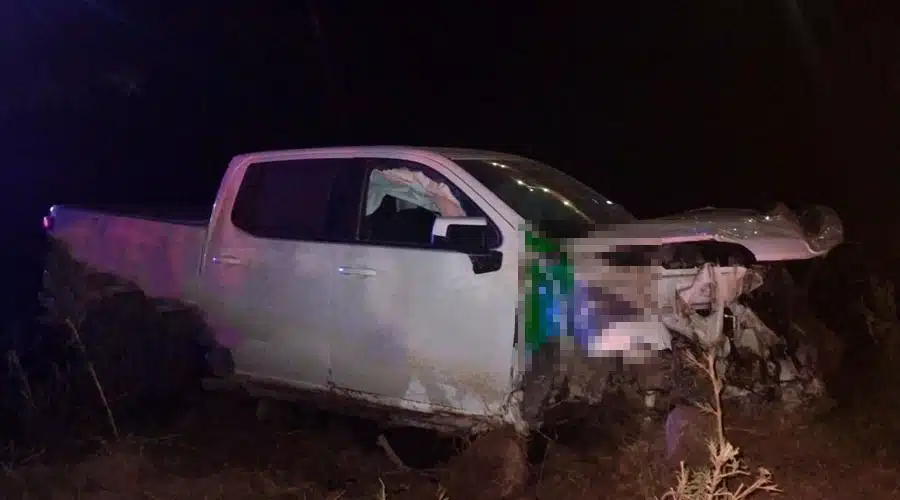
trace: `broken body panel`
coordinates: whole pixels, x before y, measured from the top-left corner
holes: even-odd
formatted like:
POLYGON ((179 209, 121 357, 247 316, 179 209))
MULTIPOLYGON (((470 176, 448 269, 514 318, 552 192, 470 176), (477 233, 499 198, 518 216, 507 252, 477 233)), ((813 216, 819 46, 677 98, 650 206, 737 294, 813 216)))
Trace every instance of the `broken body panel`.
MULTIPOLYGON (((763 284, 766 266, 788 261, 806 260, 821 257, 843 241, 843 229, 839 217, 827 207, 815 207, 798 218, 781 205, 767 214, 747 210, 707 209, 595 231, 588 237, 571 240, 566 244, 572 263, 576 305, 573 309, 575 337, 589 338, 575 358, 616 358, 633 365, 645 364, 656 353, 673 349, 673 333, 705 348, 717 350, 721 358, 720 369, 727 369, 727 360, 733 349, 772 365, 776 382, 795 382, 803 369, 785 349, 787 332, 775 333, 747 303, 747 298, 763 284), (612 306, 621 299, 633 307, 612 306), (597 321, 602 315, 611 316, 597 321)), ((594 400, 601 399, 603 387, 579 387, 575 392, 594 400)), ((820 390, 822 380, 814 380, 810 386, 820 390)))

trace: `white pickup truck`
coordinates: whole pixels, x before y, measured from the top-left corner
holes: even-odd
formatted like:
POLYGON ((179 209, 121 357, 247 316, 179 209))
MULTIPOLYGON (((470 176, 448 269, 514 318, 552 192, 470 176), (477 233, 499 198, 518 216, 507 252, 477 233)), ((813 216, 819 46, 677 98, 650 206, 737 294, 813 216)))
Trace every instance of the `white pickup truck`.
MULTIPOLYGON (((536 251, 525 244, 526 227, 550 238, 564 238, 566 251, 574 256, 567 275, 577 284, 575 321, 560 321, 557 330, 587 330, 588 343, 574 348, 589 358, 614 357, 649 349, 650 353, 669 349, 672 331, 713 343, 721 336, 722 310, 737 307, 736 297, 758 285, 752 266, 758 262, 807 259, 822 255, 842 240, 840 225, 831 212, 820 211, 816 230, 789 215, 703 210, 669 218, 639 222, 626 210, 572 178, 540 162, 514 155, 474 150, 385 146, 310 149, 246 154, 231 160, 211 212, 202 218, 162 217, 135 210, 114 211, 54 205, 43 221, 51 237, 65 244, 74 258, 93 269, 136 284, 149 296, 178 300, 202 310, 217 345, 208 356, 212 375, 208 385, 241 386, 260 393, 311 397, 325 405, 337 401, 354 412, 381 410, 393 422, 448 430, 476 431, 510 422, 523 430, 538 424, 540 411, 523 412, 535 370, 534 338, 526 338, 527 325, 539 322, 524 306, 523 296, 541 297, 548 283, 536 286, 523 270, 536 251), (634 248, 656 248, 658 258, 631 268, 606 259, 634 248), (725 262, 703 256, 717 248, 744 260, 725 262), (718 318, 718 329, 704 334, 709 318, 718 318), (709 316, 693 314, 704 308, 720 312, 709 316)), ((530 403, 538 406, 547 399, 544 388, 530 403)))

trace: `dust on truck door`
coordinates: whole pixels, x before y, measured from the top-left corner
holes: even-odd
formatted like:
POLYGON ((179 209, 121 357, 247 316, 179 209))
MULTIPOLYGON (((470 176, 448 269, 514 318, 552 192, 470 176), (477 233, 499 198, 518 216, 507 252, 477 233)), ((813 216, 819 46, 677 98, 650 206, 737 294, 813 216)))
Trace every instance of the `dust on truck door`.
POLYGON ((212 226, 208 249, 204 256, 202 281, 207 299, 209 321, 219 341, 231 350, 237 374, 305 388, 328 387, 330 368, 330 344, 336 313, 333 290, 338 264, 336 247, 351 237, 353 230, 353 212, 346 212, 346 190, 354 175, 353 160, 340 158, 301 158, 254 162, 233 167, 230 174, 239 187, 220 195, 221 220, 212 226))

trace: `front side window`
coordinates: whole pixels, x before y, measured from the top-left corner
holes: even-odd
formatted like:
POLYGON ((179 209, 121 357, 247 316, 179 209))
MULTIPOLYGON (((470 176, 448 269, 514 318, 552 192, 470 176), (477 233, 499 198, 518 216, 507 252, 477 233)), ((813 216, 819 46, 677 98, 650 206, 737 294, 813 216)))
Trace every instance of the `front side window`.
POLYGON ((633 222, 636 218, 624 209, 568 175, 541 163, 525 159, 497 161, 482 159, 459 159, 454 161, 507 204, 523 218, 549 234, 562 237, 575 236, 599 226, 633 222))
MULTIPOLYGON (((360 241, 379 244, 393 244, 427 248, 432 246, 432 228, 437 217, 487 217, 470 199, 443 176, 431 169, 411 161, 395 159, 371 159, 366 161, 369 167, 363 206, 360 241)), ((492 239, 488 247, 498 246, 500 242, 499 230, 489 222, 492 230, 492 239)))
POLYGON ((355 172, 353 160, 339 159, 312 159, 263 162, 251 164, 247 168, 232 211, 232 221, 235 226, 245 232, 260 238, 320 241, 350 239, 355 228, 355 210, 358 205, 351 203, 353 178, 355 172))

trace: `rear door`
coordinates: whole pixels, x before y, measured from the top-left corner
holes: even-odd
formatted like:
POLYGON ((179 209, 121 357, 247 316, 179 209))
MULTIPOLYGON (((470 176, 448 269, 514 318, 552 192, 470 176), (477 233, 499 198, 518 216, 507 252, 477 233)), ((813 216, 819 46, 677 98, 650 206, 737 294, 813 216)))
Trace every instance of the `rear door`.
POLYGON ((211 231, 209 247, 204 256, 203 278, 210 311, 210 320, 221 343, 231 348, 237 374, 308 388, 327 387, 330 367, 330 336, 335 326, 334 281, 337 277, 339 246, 354 236, 356 207, 346 200, 358 200, 359 176, 353 159, 335 158, 310 158, 259 162, 237 167, 232 177, 239 180, 237 192, 222 196, 219 201, 223 215, 211 231))

